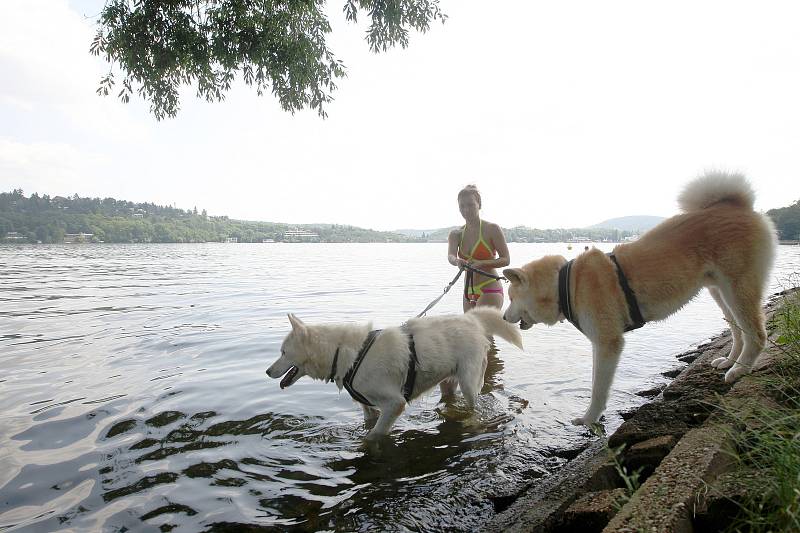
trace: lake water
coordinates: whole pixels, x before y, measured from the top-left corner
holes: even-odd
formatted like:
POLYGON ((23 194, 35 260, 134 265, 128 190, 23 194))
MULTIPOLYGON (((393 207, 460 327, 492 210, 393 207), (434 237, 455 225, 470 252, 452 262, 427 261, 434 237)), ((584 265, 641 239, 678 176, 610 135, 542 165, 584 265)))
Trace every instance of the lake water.
MULTIPOLYGON (((532 478, 550 474, 565 462, 563 450, 577 449, 592 439, 586 430, 568 422, 582 413, 590 397, 591 363, 589 342, 567 322, 551 328, 539 325, 523 333, 525 352, 499 339, 476 414, 439 406, 436 391, 410 405, 379 452, 365 451, 361 409, 334 386, 304 378, 283 392, 265 373, 289 328, 286 313, 293 312, 308 322, 372 321, 375 327, 396 325, 420 312, 454 276, 443 244, 190 244, 149 245, 0 246, 0 530, 235 531, 246 525, 272 530, 474 530, 494 516, 492 497, 514 491, 532 478)), ((675 317, 629 333, 604 424, 610 432, 621 423, 619 413, 646 401, 634 393, 667 381, 660 374, 679 365, 674 356, 725 329, 721 314, 705 292, 675 317)), ((512 265, 518 266, 547 252, 573 257, 566 244, 510 244, 512 265)), ((779 288, 800 263, 800 246, 781 247, 771 289, 779 288)), ((457 286, 430 313, 460 313, 461 290, 457 286)))

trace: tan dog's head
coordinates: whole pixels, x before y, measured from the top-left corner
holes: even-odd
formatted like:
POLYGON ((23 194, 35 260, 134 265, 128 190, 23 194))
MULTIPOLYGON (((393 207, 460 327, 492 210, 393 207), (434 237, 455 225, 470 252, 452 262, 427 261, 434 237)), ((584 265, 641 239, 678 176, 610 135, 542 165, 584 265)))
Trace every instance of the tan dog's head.
POLYGON ((316 379, 324 379, 324 372, 321 368, 318 358, 313 355, 318 351, 309 327, 293 314, 289 314, 288 317, 293 330, 285 337, 281 347, 281 356, 265 372, 274 379, 284 376, 280 383, 281 389, 291 386, 301 377, 308 375, 316 379))
POLYGON ((544 323, 551 326, 561 319, 558 300, 558 277, 559 269, 567 262, 563 256, 547 256, 529 263, 520 268, 504 269, 503 274, 511 283, 508 291, 510 303, 504 315, 505 320, 512 323, 519 323, 521 329, 529 329, 534 323, 544 323))

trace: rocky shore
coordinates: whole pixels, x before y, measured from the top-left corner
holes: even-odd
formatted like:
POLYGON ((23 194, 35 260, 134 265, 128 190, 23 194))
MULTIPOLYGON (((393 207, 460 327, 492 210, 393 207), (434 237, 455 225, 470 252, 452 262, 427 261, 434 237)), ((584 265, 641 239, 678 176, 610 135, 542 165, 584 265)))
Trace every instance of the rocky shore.
MULTIPOLYGON (((772 342, 758 361, 753 374, 742 378, 732 386, 723 381, 723 372, 712 368, 709 361, 729 353, 731 333, 727 331, 705 344, 676 357, 688 367, 675 372, 675 380, 662 390, 642 391, 641 395, 654 397, 653 401, 624 416, 625 422, 609 438, 599 437, 555 475, 535 481, 523 493, 502 498, 503 509, 484 529, 488 532, 623 532, 646 531, 672 532, 713 531, 723 529, 736 509, 737 495, 753 485, 753 473, 737 471, 731 450, 730 424, 719 407, 721 401, 773 402, 769 391, 757 377, 768 369, 779 353, 772 342)), ((769 319, 774 314, 786 293, 773 295, 765 309, 769 319)))

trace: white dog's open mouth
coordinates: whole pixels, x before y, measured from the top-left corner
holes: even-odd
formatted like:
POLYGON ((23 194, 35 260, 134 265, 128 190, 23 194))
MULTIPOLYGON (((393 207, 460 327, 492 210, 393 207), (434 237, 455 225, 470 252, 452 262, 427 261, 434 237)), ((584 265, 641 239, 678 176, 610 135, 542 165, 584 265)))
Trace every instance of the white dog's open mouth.
POLYGON ((280 382, 280 388, 283 389, 291 385, 298 379, 299 369, 297 366, 291 366, 280 382))
POLYGON ((531 328, 533 324, 529 323, 524 320, 521 319, 519 323, 519 325, 520 329, 525 330, 529 329, 531 328))

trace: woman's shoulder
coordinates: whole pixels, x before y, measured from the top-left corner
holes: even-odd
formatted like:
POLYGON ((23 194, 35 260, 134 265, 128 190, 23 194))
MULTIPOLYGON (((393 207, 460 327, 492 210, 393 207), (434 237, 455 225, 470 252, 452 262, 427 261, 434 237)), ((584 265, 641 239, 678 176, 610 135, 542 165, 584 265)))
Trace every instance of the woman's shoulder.
POLYGON ((485 220, 482 221, 483 225, 483 228, 490 231, 502 233, 502 229, 498 224, 485 220))
POLYGON ((457 227, 450 230, 449 237, 449 238, 453 238, 460 239, 464 228, 462 227, 457 227))

